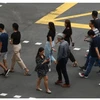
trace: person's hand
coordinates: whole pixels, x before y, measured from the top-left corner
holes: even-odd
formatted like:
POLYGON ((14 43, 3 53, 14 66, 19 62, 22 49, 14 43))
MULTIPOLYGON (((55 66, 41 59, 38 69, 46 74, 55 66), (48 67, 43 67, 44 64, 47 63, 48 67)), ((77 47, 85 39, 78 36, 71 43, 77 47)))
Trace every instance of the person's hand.
POLYGON ((9 40, 10 44, 13 44, 11 40, 9 40))
POLYGON ((55 52, 57 51, 53 48, 51 49, 55 52))
POLYGON ((72 43, 72 47, 74 47, 75 43, 73 41, 72 43))
POLYGON ((45 63, 49 62, 51 60, 49 59, 45 59, 44 62, 45 63))
POLYGON ((100 59, 100 54, 98 57, 99 61, 100 59))

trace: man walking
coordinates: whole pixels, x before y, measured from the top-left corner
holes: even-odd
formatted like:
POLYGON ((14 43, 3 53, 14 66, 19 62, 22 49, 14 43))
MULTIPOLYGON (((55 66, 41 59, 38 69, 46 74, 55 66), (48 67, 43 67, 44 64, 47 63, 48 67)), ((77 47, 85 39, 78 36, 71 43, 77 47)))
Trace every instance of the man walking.
POLYGON ((62 83, 62 73, 63 75, 65 80, 65 84, 62 85, 62 87, 70 87, 69 79, 68 76, 66 68, 66 65, 68 60, 68 56, 69 52, 68 54, 69 49, 69 45, 67 41, 64 40, 64 36, 63 33, 58 33, 57 36, 58 43, 59 41, 60 43, 58 50, 57 59, 57 63, 56 70, 58 75, 58 79, 55 83, 56 85, 62 83))
POLYGON ((79 73, 80 78, 81 77, 88 78, 89 73, 90 73, 93 66, 96 60, 97 61, 99 59, 98 63, 100 64, 100 37, 95 35, 95 34, 93 30, 90 30, 89 29, 88 34, 92 39, 90 46, 89 52, 90 52, 89 60, 87 65, 86 70, 84 73, 79 73))
POLYGON ((4 30, 4 26, 1 22, 0 25, 0 33, 1 31, 0 38, 0 60, 3 60, 3 65, 1 62, 0 65, 4 70, 4 73, 1 74, 7 76, 10 70, 8 70, 7 65, 7 58, 8 44, 8 37, 9 39, 8 35, 4 30))

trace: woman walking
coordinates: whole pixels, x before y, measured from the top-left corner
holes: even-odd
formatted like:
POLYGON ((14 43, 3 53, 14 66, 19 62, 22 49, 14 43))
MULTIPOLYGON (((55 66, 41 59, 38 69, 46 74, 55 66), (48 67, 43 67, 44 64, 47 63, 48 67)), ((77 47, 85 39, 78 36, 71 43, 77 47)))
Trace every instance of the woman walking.
POLYGON ((55 45, 54 41, 56 33, 55 26, 53 22, 49 22, 48 25, 49 30, 47 36, 47 41, 45 47, 45 53, 46 59, 50 59, 49 67, 50 65, 51 67, 51 64, 53 61, 56 65, 56 60, 53 56, 53 51, 55 51, 55 49, 53 48, 55 45))
POLYGON ((45 59, 44 52, 44 48, 42 47, 41 46, 38 50, 36 57, 36 66, 35 71, 37 72, 38 76, 37 84, 36 89, 36 90, 41 91, 43 90, 40 88, 40 84, 43 77, 44 81, 44 84, 46 89, 46 93, 49 93, 50 95, 51 92, 48 87, 48 76, 46 75, 48 71, 49 67, 48 68, 48 64, 50 60, 49 59, 45 59))
MULTIPOLYGON (((71 38, 72 34, 72 31, 71 24, 70 20, 66 19, 65 22, 65 28, 63 32, 62 33, 64 34, 64 38, 69 44, 70 46, 70 40, 72 43, 72 47, 74 44, 72 41, 72 36, 71 38)), ((73 66, 76 67, 77 65, 77 60, 76 62, 75 58, 71 52, 70 50, 70 52, 69 59, 73 62, 73 66)))

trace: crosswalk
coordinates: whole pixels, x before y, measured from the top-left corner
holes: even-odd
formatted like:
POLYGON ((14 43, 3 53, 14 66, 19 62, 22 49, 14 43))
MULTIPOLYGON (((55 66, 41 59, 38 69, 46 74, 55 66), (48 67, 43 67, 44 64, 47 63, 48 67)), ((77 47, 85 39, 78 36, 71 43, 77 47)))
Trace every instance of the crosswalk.
MULTIPOLYGON (((23 98, 23 96, 21 95, 15 95, 11 97, 10 96, 10 94, 6 93, 0 93, 0 98, 7 98, 7 97, 14 98, 23 98)), ((36 99, 33 97, 26 97, 31 99, 32 98, 36 99)))

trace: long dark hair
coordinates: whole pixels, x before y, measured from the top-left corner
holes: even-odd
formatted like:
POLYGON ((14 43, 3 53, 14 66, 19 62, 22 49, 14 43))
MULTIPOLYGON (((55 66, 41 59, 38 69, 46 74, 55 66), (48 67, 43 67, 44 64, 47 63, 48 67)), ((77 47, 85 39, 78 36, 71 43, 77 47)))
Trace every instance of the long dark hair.
POLYGON ((55 34, 56 32, 55 26, 53 22, 49 22, 48 25, 50 30, 55 34))
POLYGON ((65 22, 66 26, 65 27, 70 29, 70 33, 72 34, 72 32, 71 23, 69 19, 66 19, 65 22))
POLYGON ((38 50, 36 57, 36 58, 40 56, 39 53, 43 51, 45 49, 42 47, 41 46, 38 50))

